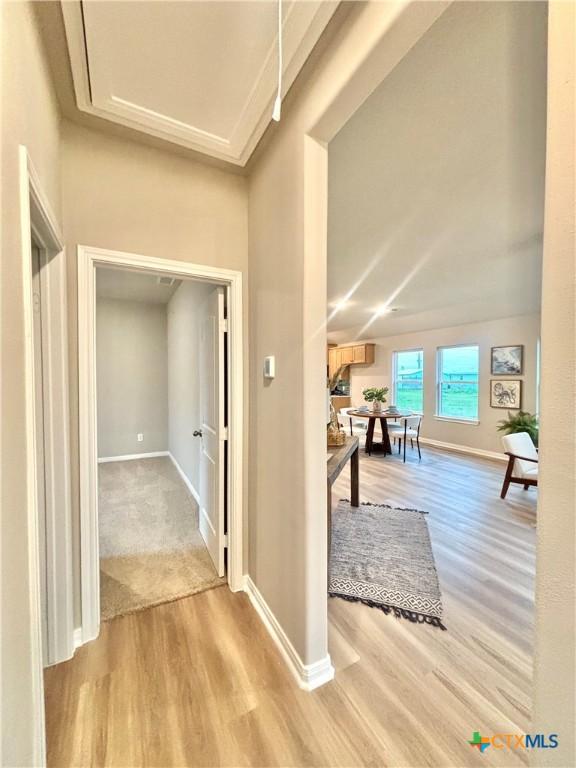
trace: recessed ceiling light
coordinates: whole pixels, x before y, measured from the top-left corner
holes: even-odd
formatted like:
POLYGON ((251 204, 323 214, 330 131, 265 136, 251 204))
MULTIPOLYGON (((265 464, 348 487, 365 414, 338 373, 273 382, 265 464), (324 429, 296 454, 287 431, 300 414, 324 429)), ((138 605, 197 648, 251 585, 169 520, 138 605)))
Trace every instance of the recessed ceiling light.
POLYGON ((386 304, 382 304, 373 311, 373 315, 376 317, 382 316, 393 312, 397 312, 398 308, 394 307, 390 307, 390 306, 386 304))
POLYGON ((349 306, 350 302, 345 298, 334 303, 333 306, 334 311, 337 312, 341 311, 349 306))

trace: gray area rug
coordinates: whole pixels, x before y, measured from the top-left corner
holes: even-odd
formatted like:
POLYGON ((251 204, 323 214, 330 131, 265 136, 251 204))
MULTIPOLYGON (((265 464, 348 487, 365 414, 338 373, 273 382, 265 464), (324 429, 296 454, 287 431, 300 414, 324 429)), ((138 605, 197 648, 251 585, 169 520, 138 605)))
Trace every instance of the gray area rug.
POLYGON ((364 603, 413 622, 426 623, 443 629, 441 596, 425 513, 417 510, 396 508, 386 505, 361 504, 358 508, 352 507, 348 501, 342 499, 332 516, 332 532, 329 575, 329 596, 364 603))
POLYGON ((175 600, 225 584, 227 579, 218 577, 198 528, 198 506, 169 457, 160 457, 99 464, 99 521, 101 596, 101 617, 105 620, 175 600))

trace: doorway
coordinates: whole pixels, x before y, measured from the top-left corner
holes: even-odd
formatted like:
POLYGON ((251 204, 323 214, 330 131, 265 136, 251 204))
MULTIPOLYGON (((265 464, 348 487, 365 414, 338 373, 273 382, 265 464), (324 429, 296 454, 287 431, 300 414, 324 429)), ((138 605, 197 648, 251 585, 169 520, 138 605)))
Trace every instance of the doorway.
MULTIPOLYGON (((112 537, 102 528, 115 517, 102 508, 102 501, 108 503, 126 480, 140 491, 147 481, 155 488, 171 487, 184 506, 167 520, 164 529, 174 535, 174 520, 182 519, 181 537, 176 524, 176 546, 181 539, 191 547, 186 503, 197 502, 198 534, 213 576, 226 582, 233 591, 242 590, 242 290, 240 273, 150 257, 79 247, 79 334, 82 629, 82 643, 97 637, 101 618, 100 589, 100 557, 133 556, 134 532, 124 535, 120 553, 109 550, 112 537), (174 292, 166 303, 169 313, 165 323, 173 329, 167 334, 166 362, 148 360, 144 367, 156 381, 155 403, 163 399, 158 394, 168 383, 159 368, 172 369, 171 379, 175 389, 170 401, 173 410, 172 437, 162 436, 162 415, 148 432, 135 421, 118 430, 118 413, 134 412, 134 397, 129 398, 130 406, 116 403, 110 412, 110 400, 104 396, 119 388, 117 366, 112 365, 106 382, 103 370, 109 367, 102 344, 115 333, 109 317, 99 311, 103 284, 118 286, 123 279, 174 292), (177 328, 183 317, 176 299, 195 289, 202 311, 198 316, 198 401, 200 408, 195 423, 181 417, 176 390, 182 391, 182 378, 187 372, 177 370, 187 355, 181 348, 170 351, 172 364, 168 363, 170 345, 181 344, 183 336, 177 328), (197 453, 196 474, 190 454, 197 453), (99 474, 107 487, 98 486, 99 474), (179 493, 184 488, 187 500, 179 493)), ((157 537, 153 532, 141 547, 154 549, 157 537)), ((145 330, 144 337, 160 333, 162 310, 157 328, 145 330)), ((124 379, 130 388, 139 376, 130 374, 124 379)), ((175 587, 174 599, 192 593, 175 587)), ((154 409, 144 406, 138 419, 154 409)), ((116 567, 120 561, 109 560, 105 567, 116 567)), ((134 340, 127 340, 128 347, 134 351, 134 340)), ((159 506, 151 516, 158 521, 159 506)), ((145 578, 152 584, 152 569, 145 578)), ((109 571, 104 577, 114 579, 114 573, 109 571)), ((148 397, 141 386, 138 394, 148 397)), ((102 583, 102 595, 106 593, 106 583, 102 583)), ((118 361, 124 356, 117 348, 118 361)), ((150 321, 154 313, 144 313, 150 321)), ((163 423, 170 423, 170 413, 163 423)), ((147 604, 166 601, 162 598, 147 604)))
POLYGON ((34 710, 34 763, 43 764, 45 760, 44 703, 42 668, 69 659, 73 654, 72 548, 71 543, 67 315, 66 265, 62 234, 25 145, 19 146, 19 164, 21 259, 25 345, 25 434, 26 446, 27 526, 31 624, 33 629, 30 651, 33 662, 32 694, 34 710))
POLYGON ((226 582, 226 421, 227 417, 225 375, 226 304, 224 288, 211 282, 177 278, 169 274, 156 275, 141 271, 96 267, 96 349, 99 536, 101 620, 105 620, 202 592, 226 582))

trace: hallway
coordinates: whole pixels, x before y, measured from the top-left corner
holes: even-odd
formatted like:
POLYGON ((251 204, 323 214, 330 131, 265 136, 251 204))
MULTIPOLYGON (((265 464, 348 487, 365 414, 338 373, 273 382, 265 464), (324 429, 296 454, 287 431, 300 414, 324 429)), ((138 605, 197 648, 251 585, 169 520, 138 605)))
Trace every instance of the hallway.
MULTIPOLYGON (((387 616, 366 606, 330 599, 330 648, 337 679, 310 694, 299 690, 245 594, 233 594, 225 587, 102 624, 100 639, 78 650, 74 660, 45 671, 49 766, 131 766, 326 766, 520 766, 527 761, 526 752, 488 750, 483 756, 467 743, 474 731, 524 732, 530 726, 531 660, 536 495, 516 489, 507 502, 498 497, 504 467, 499 463, 424 448, 422 464, 411 453, 406 463, 361 457, 361 499, 413 503, 429 512, 429 525, 445 606, 446 632, 387 616)), ((334 494, 346 495, 349 485, 343 472, 334 494)))

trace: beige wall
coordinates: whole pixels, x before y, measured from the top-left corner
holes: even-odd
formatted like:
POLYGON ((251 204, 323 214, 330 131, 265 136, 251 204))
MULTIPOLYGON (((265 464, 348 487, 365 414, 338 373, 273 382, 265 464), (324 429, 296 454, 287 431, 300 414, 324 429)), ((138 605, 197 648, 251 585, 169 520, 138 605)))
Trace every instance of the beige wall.
MULTIPOLYGON (((245 178, 123 139, 109 136, 63 121, 63 210, 68 259, 71 437, 71 456, 78 456, 77 283, 76 246, 80 244, 233 269, 243 271, 247 292, 247 195, 245 178)), ((79 584, 79 555, 78 464, 72 463, 72 491, 76 597, 75 610, 76 623, 80 621, 79 584)), ((247 319, 243 330, 247 339, 247 319)))
POLYGON ((327 647, 325 435, 326 200, 327 194, 326 156, 322 146, 306 136, 310 132, 324 140, 340 127, 343 113, 349 116, 443 9, 442 3, 420 4, 416 11, 410 10, 387 46, 378 46, 397 21, 401 3, 358 3, 348 7, 349 14, 323 56, 316 56, 290 95, 282 118, 251 168, 249 205, 251 362, 250 483, 250 575, 305 664, 325 660, 327 647), (278 373, 272 382, 262 379, 263 358, 275 354, 278 373), (369 76, 356 78, 357 71, 366 66, 369 76))
POLYGON ((167 336, 168 340, 168 443, 170 452, 196 491, 199 491, 200 440, 193 437, 193 432, 200 427, 200 400, 198 366, 199 356, 200 322, 202 317, 204 302, 215 286, 204 283, 184 280, 171 298, 167 308, 168 314, 167 336))
POLYGON ((96 339, 97 375, 98 450, 98 458, 163 451, 168 450, 168 384, 167 305, 130 301, 98 298, 96 339), (137 441, 137 433, 143 433, 143 442, 137 441))
POLYGON ((524 344, 524 374, 515 378, 523 380, 522 408, 534 413, 536 409, 536 367, 537 343, 540 331, 540 315, 528 315, 485 322, 373 339, 369 338, 362 340, 376 343, 374 365, 351 367, 351 395, 354 406, 363 404, 362 389, 372 386, 388 386, 391 393, 388 397, 388 402, 392 403, 392 357, 394 351, 419 348, 424 349, 424 419, 422 425, 422 437, 481 450, 502 452, 500 436, 497 430, 498 421, 507 416, 507 410, 490 407, 491 347, 515 344, 524 344), (436 371, 437 349, 441 346, 454 346, 462 344, 478 345, 480 350, 479 407, 479 424, 465 424, 436 419, 436 371))
POLYGON ((560 734, 560 749, 536 751, 531 756, 533 765, 563 767, 576 765, 575 658, 576 565, 575 550, 576 533, 575 492, 576 486, 575 423, 576 381, 575 338, 576 180, 575 57, 576 4, 551 1, 549 5, 549 32, 548 125, 542 318, 542 354, 540 464, 536 585, 536 629, 534 703, 533 709, 534 731, 560 734))
POLYGON ((60 219, 60 130, 58 110, 42 48, 35 24, 31 4, 27 2, 5 2, 0 4, 1 32, 1 82, 2 148, 1 152, 2 246, 2 524, 2 624, 0 632, 2 648, 1 716, 3 765, 30 766, 34 759, 34 729, 32 703, 32 678, 29 564, 26 518, 27 512, 26 451, 24 387, 24 342, 18 162, 18 144, 27 147, 45 193, 56 215, 60 219))

